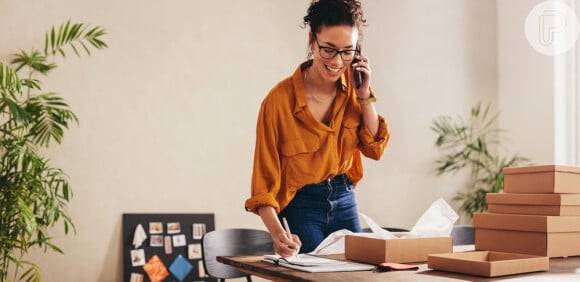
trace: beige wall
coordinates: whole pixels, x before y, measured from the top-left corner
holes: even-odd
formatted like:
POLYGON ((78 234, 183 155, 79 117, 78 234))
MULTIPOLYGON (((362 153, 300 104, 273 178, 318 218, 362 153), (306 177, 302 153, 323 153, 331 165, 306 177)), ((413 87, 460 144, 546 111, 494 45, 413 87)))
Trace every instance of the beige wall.
MULTIPOLYGON (((68 19, 102 25, 110 32, 106 39, 110 48, 79 59, 72 56, 59 62, 59 67, 45 82, 45 87, 63 94, 80 118, 80 124, 67 132, 63 144, 49 149, 48 154, 54 164, 69 174, 75 195, 69 209, 79 232, 74 236, 63 237, 60 225, 53 232, 66 255, 34 253, 33 257, 43 268, 45 281, 120 281, 122 276, 121 214, 126 213, 215 213, 217 228, 244 227, 262 228, 260 218, 243 210, 243 202, 248 197, 253 152, 255 123, 260 101, 274 83, 289 75, 305 57, 307 31, 300 28, 308 1, 270 0, 220 1, 176 0, 168 1, 104 0, 14 1, 0 0, 0 59, 6 62, 9 54, 21 48, 41 47, 44 29, 68 19)), ((528 92, 509 56, 526 48, 521 42, 507 53, 496 51, 511 43, 518 31, 510 27, 521 23, 505 14, 513 11, 511 1, 472 1, 456 0, 434 1, 364 0, 368 21, 363 48, 372 61, 373 85, 378 97, 377 108, 391 123, 392 141, 383 159, 379 162, 365 161, 366 176, 357 189, 360 210, 384 226, 410 227, 431 202, 442 196, 449 201, 465 181, 465 175, 435 177, 434 162, 438 155, 433 145, 436 135, 428 128, 435 117, 441 115, 466 115, 477 100, 497 102, 498 90, 507 96, 498 99, 506 118, 501 121, 514 132, 516 145, 525 144, 526 133, 507 120, 521 117, 521 110, 504 107, 528 92), (503 76, 498 80, 498 66, 500 74, 519 83, 506 84, 503 76)), ((544 100, 525 106, 542 113, 544 100)), ((549 129, 543 114, 533 121, 549 129)), ((540 149, 539 159, 550 159, 548 150, 540 149)), ((533 58, 543 67, 543 58, 533 58)), ((543 79, 542 74, 534 74, 533 79, 543 79)), ((525 66, 527 60, 515 62, 525 66)))
POLYGON ((554 81, 554 57, 545 56, 534 50, 529 44, 524 33, 524 26, 525 20, 530 10, 542 1, 538 0, 522 1, 498 1, 498 30, 497 34, 498 50, 498 97, 501 107, 500 126, 509 131, 509 135, 512 142, 505 144, 511 152, 518 152, 532 159, 535 164, 549 164, 554 162, 554 81))
MULTIPOLYGON (((543 1, 539 0, 517 1, 502 0, 497 2, 498 29, 497 33, 498 51, 498 103, 501 107, 500 127, 509 130, 511 142, 506 144, 506 149, 529 157, 534 164, 579 165, 578 150, 580 143, 577 117, 580 110, 577 103, 579 95, 575 89, 580 81, 574 77, 578 73, 574 50, 555 56, 546 56, 536 52, 528 42, 523 31, 526 18, 531 9, 543 1)), ((577 0, 560 0, 571 8, 578 7, 577 0)))

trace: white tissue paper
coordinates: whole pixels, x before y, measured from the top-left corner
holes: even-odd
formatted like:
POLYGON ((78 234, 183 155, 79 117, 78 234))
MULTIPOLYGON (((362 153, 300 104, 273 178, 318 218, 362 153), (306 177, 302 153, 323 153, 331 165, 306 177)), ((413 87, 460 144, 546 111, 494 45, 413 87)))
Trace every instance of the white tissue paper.
POLYGON ((135 230, 132 244, 134 245, 134 248, 139 248, 142 244, 147 238, 147 236, 143 227, 141 224, 138 224, 135 230))
POLYGON ((454 224, 459 217, 456 213, 448 204, 444 199, 441 198, 436 200, 419 219, 413 227, 410 232, 418 237, 435 237, 450 236, 454 224))
MULTIPOLYGON (((369 217, 361 213, 358 214, 366 224, 372 231, 372 233, 356 233, 359 236, 369 237, 383 239, 410 238, 417 237, 439 237, 450 236, 454 223, 459 217, 444 199, 440 198, 433 203, 423 214, 416 223, 410 232, 399 232, 393 233, 386 230, 381 227, 369 217)), ((323 255, 340 254, 345 252, 345 248, 344 237, 355 233, 344 229, 332 233, 323 240, 311 254, 318 255, 323 255)))

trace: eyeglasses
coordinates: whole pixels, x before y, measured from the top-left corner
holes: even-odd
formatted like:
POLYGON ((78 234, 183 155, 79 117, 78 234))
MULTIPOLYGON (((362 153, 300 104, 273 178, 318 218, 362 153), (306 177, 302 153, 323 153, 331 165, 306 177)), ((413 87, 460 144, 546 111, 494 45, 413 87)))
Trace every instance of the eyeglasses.
POLYGON ((327 59, 332 59, 338 54, 340 54, 342 60, 345 61, 350 61, 354 59, 356 55, 361 51, 357 49, 343 50, 340 51, 334 48, 325 46, 320 46, 320 45, 317 40, 317 38, 315 38, 315 40, 319 49, 319 53, 322 58, 327 59))

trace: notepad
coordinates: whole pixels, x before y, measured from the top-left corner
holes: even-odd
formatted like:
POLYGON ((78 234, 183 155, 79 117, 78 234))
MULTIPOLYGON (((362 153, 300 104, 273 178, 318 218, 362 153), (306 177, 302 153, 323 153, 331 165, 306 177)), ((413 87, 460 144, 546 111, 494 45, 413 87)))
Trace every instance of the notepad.
POLYGON ((337 260, 326 258, 305 254, 299 254, 292 257, 284 258, 278 255, 264 255, 263 261, 286 267, 307 272, 332 272, 355 271, 361 271, 372 270, 376 267, 373 265, 337 260))

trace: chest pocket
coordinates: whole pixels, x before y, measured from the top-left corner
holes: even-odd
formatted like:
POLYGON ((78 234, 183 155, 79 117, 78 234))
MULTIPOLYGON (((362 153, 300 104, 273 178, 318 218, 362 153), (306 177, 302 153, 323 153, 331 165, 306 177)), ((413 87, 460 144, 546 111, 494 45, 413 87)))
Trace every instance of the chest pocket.
POLYGON ((345 119, 342 124, 342 128, 339 141, 339 152, 344 159, 350 159, 352 155, 358 147, 359 143, 358 134, 359 129, 361 125, 361 121, 360 118, 355 118, 351 117, 345 119))
POLYGON ((315 136, 309 135, 305 135, 302 139, 298 139, 289 141, 282 143, 281 148, 281 153, 286 157, 291 157, 297 155, 307 153, 317 152, 320 146, 318 138, 315 136))
POLYGON ((281 144, 282 164, 282 185, 286 185, 290 190, 297 189, 306 184, 304 179, 313 179, 315 171, 311 169, 312 158, 315 152, 317 152, 320 148, 320 144, 318 138, 314 135, 309 136, 303 136, 303 138, 285 142, 281 144))
POLYGON ((347 119, 345 119, 342 124, 343 127, 347 129, 352 130, 358 131, 358 129, 361 123, 359 119, 351 118, 347 119))

